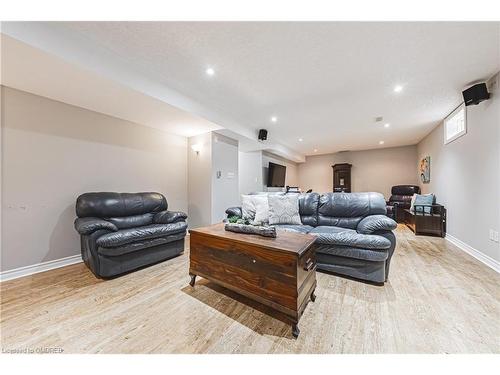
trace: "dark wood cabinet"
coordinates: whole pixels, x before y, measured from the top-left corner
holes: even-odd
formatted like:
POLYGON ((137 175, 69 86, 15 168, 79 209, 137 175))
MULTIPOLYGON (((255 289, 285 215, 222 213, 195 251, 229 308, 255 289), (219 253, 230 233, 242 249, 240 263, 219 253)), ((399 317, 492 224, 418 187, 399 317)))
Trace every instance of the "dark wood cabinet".
POLYGON ((336 164, 332 166, 333 170, 333 192, 344 192, 351 193, 351 169, 352 165, 347 163, 342 163, 340 164, 336 164))
POLYGON ((408 209, 404 209, 404 221, 407 227, 411 229, 416 235, 427 235, 444 237, 446 233, 446 210, 444 206, 440 205, 432 205, 430 213, 420 212, 413 212, 408 209))
POLYGON ((309 301, 315 301, 316 273, 316 262, 314 249, 312 245, 316 238, 311 235, 283 231, 279 231, 277 238, 262 237, 254 235, 229 232, 224 230, 224 224, 216 224, 209 227, 190 229, 190 261, 189 272, 191 276, 191 285, 194 286, 196 276, 200 276, 274 309, 283 314, 283 319, 292 324, 292 332, 295 337, 299 335, 298 322, 309 301))

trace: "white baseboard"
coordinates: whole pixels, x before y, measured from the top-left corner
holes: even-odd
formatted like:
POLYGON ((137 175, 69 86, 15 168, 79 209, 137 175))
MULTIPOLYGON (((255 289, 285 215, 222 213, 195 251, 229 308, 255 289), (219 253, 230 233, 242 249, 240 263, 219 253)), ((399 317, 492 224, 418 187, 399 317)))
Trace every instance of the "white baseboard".
POLYGON ((446 239, 453 244, 463 251, 467 253, 481 262, 494 270, 498 273, 500 273, 500 262, 499 262, 492 258, 479 251, 453 236, 446 234, 446 239))
POLYGON ((6 281, 42 272, 66 266, 82 262, 81 254, 50 261, 49 261, 5 271, 0 273, 0 282, 6 281))

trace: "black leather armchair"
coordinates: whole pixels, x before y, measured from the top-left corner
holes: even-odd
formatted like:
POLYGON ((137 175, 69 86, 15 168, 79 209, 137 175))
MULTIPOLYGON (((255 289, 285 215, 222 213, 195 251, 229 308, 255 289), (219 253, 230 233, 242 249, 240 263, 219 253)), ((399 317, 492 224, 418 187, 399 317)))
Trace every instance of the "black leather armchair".
POLYGON ((81 237, 81 247, 82 257, 85 263, 95 275, 103 278, 112 277, 132 270, 177 256, 183 252, 187 225, 186 220, 187 216, 184 212, 168 211, 167 199, 159 193, 129 193, 97 192, 81 194, 78 198, 76 204, 76 213, 78 217, 75 221, 74 225, 81 237))
POLYGON ((398 223, 404 221, 404 209, 410 208, 411 201, 413 194, 420 194, 420 187, 416 185, 396 185, 391 188, 391 196, 387 202, 386 211, 387 209, 387 216, 393 219, 398 223))

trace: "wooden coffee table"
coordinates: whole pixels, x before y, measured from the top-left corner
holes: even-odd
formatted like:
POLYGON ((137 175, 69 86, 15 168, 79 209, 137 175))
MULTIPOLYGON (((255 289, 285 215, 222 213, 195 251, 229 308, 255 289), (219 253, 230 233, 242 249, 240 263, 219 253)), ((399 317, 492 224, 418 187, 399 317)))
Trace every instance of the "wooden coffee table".
POLYGON ((190 264, 189 273, 191 277, 190 285, 194 287, 196 276, 200 276, 283 313, 292 326, 292 334, 296 338, 299 334, 298 322, 309 300, 315 301, 316 276, 315 272, 316 266, 315 253, 312 245, 316 239, 312 235, 283 231, 278 231, 277 238, 269 238, 256 235, 235 233, 224 230, 224 223, 190 230, 190 264))

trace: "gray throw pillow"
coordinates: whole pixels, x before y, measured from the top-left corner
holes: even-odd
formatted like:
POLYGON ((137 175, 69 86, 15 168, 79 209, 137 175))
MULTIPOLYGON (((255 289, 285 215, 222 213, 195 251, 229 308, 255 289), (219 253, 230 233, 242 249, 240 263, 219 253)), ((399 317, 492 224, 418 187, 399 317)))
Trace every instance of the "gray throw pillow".
POLYGON ((283 224, 300 225, 302 224, 299 213, 299 194, 288 194, 284 195, 268 195, 269 213, 269 225, 283 224))
POLYGON ((417 194, 415 198, 414 207, 415 212, 424 212, 430 215, 431 211, 432 207, 431 207, 434 201, 434 196, 433 194, 429 194, 423 195, 417 194), (419 206, 420 205, 425 205, 425 207, 419 206))

